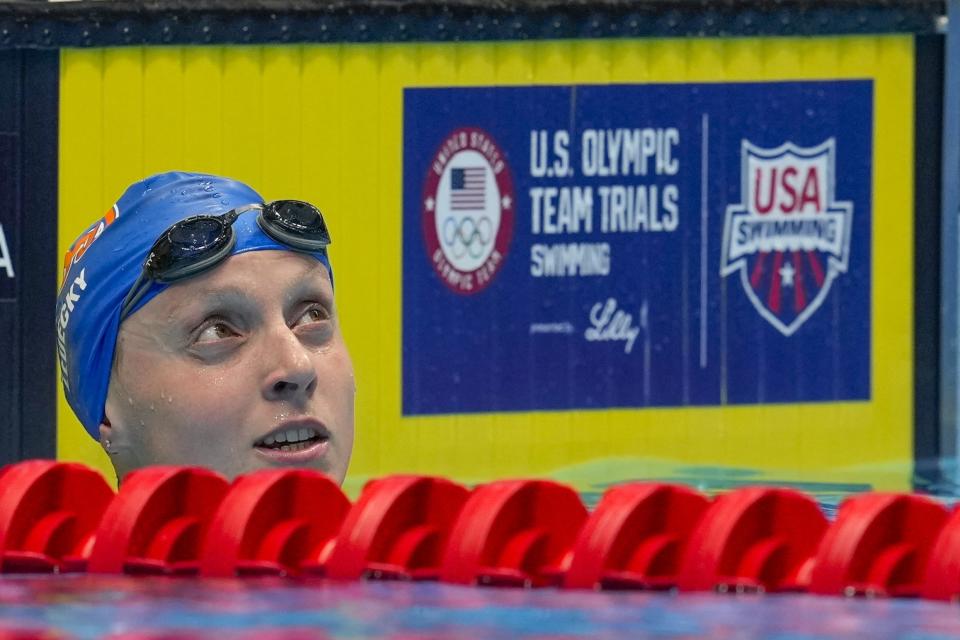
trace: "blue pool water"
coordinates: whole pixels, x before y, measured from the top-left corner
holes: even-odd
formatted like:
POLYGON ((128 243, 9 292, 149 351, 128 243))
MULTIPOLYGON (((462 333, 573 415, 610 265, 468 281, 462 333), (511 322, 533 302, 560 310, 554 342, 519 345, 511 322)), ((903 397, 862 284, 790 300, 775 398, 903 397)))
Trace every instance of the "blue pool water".
POLYGON ((783 640, 846 638, 906 638, 913 640, 960 637, 960 608, 954 604, 908 599, 858 599, 796 595, 734 595, 621 592, 606 593, 466 587, 429 583, 295 581, 284 579, 205 580, 170 578, 140 578, 71 575, 57 576, 6 577, 0 580, 0 626, 54 629, 78 639, 93 639, 112 634, 151 631, 194 631, 223 639, 258 630, 298 629, 337 638, 676 638, 760 638, 783 640))

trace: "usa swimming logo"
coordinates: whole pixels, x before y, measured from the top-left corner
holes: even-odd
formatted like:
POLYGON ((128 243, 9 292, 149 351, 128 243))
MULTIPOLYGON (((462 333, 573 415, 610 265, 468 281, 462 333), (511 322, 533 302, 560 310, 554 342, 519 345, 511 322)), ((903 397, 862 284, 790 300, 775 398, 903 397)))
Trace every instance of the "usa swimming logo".
POLYGON ((449 289, 461 295, 475 294, 486 288, 502 268, 513 233, 515 200, 511 175, 502 151, 490 135, 479 128, 459 128, 447 136, 432 159, 424 185, 422 203, 422 224, 427 254, 436 273, 449 289))
POLYGON ((723 277, 738 273, 745 293, 761 316, 785 336, 791 336, 815 313, 825 300, 835 279, 848 269, 853 203, 835 200, 835 139, 829 138, 817 146, 806 148, 787 142, 773 149, 760 148, 743 139, 741 149, 741 203, 727 206, 724 229, 721 273, 723 277))

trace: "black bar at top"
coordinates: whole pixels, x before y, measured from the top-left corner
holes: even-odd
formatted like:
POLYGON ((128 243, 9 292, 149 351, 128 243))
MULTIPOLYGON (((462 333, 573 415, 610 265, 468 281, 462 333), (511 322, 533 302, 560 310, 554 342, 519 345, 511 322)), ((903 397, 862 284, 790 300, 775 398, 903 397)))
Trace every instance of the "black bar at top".
POLYGON ((48 3, 35 0, 0 1, 0 47, 32 48, 87 47, 159 44, 264 44, 273 43, 533 40, 577 38, 775 36, 907 33, 928 34, 936 32, 938 20, 945 12, 943 0, 596 0, 445 0, 379 0, 330 2, 295 0, 220 0, 174 1, 86 0, 48 3))

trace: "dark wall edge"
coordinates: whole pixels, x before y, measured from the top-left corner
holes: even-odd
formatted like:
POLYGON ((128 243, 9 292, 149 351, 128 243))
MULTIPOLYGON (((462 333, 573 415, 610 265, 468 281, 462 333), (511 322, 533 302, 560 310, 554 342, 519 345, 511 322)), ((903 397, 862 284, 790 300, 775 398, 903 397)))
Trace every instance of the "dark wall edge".
POLYGON ((56 453, 56 364, 55 300, 58 281, 57 260, 58 194, 59 51, 23 51, 22 67, 23 108, 21 112, 21 176, 20 193, 23 224, 21 230, 22 273, 18 274, 20 282, 20 403, 21 415, 20 459, 53 458, 56 453))
POLYGON ((914 197, 914 425, 915 488, 935 490, 942 480, 939 459, 942 455, 939 428, 940 406, 940 348, 941 180, 944 56, 944 38, 939 36, 918 36, 915 40, 914 197))
POLYGON ((628 2, 622 0, 568 1, 510 1, 480 2, 476 0, 428 1, 307 2, 295 0, 166 2, 92 1, 50 3, 18 1, 0 3, 0 47, 37 48, 122 46, 127 45, 238 44, 354 42, 505 41, 583 38, 793 36, 902 33, 935 34, 945 9, 943 0, 894 1, 890 0, 773 0, 759 1, 655 0, 628 2))

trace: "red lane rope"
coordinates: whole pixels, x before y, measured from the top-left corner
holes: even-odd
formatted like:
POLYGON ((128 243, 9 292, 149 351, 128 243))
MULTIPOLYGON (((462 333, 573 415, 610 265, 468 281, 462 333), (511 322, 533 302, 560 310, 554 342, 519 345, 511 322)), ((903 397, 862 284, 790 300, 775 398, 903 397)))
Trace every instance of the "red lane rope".
POLYGON ((130 474, 116 494, 96 471, 75 463, 28 461, 0 469, 0 573, 86 572, 137 575, 247 576, 252 575, 315 575, 340 580, 373 579, 432 580, 463 584, 578 589, 677 589, 681 591, 792 591, 831 595, 914 596, 943 600, 960 600, 960 514, 925 496, 870 492, 845 499, 834 522, 828 523, 811 496, 786 488, 747 487, 710 498, 687 487, 661 483, 632 483, 610 488, 590 514, 573 488, 547 480, 503 480, 468 488, 440 477, 392 476, 369 482, 353 505, 329 477, 307 470, 265 470, 242 476, 231 483, 213 471, 184 467, 153 467, 130 474))

